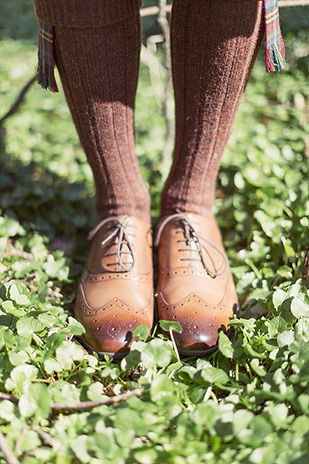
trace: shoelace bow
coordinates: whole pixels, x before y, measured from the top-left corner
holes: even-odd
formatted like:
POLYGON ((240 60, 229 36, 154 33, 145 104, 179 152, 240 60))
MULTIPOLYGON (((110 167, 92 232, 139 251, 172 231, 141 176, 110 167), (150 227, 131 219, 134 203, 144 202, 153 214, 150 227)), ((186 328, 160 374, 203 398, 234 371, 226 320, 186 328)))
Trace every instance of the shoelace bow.
MULTIPOLYGON (((101 242, 102 246, 107 246, 112 247, 113 245, 117 245, 116 251, 110 252, 104 255, 105 257, 112 256, 116 256, 116 262, 108 263, 107 262, 107 266, 117 265, 121 267, 125 271, 127 272, 133 269, 134 263, 134 255, 130 241, 129 236, 134 235, 127 232, 127 228, 131 227, 135 228, 136 226, 128 223, 131 216, 128 216, 121 220, 117 217, 112 216, 108 218, 103 220, 90 232, 88 236, 88 240, 92 240, 98 231, 106 224, 110 222, 111 224, 107 227, 112 230, 101 242), (122 260, 122 255, 130 255, 133 260, 127 261, 122 260), (123 250, 124 245, 126 246, 128 251, 123 250), (115 243, 116 237, 117 239, 117 243, 115 243)), ((110 272, 120 272, 116 270, 110 272)))
POLYGON ((193 225, 193 223, 179 211, 178 212, 165 218, 159 225, 156 236, 154 245, 158 246, 163 229, 168 223, 176 219, 178 219, 183 229, 184 239, 177 240, 177 242, 186 242, 187 247, 178 249, 179 252, 198 252, 200 258, 180 258, 181 261, 200 261, 208 274, 213 278, 223 275, 226 272, 228 265, 227 259, 223 252, 214 244, 199 234, 193 225), (224 268, 222 272, 217 272, 214 262, 210 254, 205 247, 202 242, 206 243, 220 254, 224 261, 224 268), (205 250, 212 262, 214 270, 211 270, 206 263, 204 258, 203 249, 205 250), (191 246, 195 244, 195 247, 191 246))

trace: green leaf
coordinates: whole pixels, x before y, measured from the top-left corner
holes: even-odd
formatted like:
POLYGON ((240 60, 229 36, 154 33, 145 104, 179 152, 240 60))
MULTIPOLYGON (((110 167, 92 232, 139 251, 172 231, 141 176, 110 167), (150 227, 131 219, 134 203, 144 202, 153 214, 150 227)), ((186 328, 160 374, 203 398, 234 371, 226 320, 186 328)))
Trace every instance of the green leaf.
POLYGON ((26 380, 31 380, 36 378, 38 374, 38 370, 35 366, 24 364, 25 365, 20 365, 16 367, 11 371, 10 376, 6 381, 5 386, 6 390, 10 391, 12 390, 21 391, 26 380))
POLYGON ((84 352, 82 348, 73 342, 63 341, 56 351, 56 358, 59 363, 65 370, 69 370, 72 366, 74 361, 82 361, 84 356, 84 352))
POLYGON ((50 278, 60 280, 60 281, 68 279, 69 269, 66 265, 66 260, 65 258, 55 259, 54 255, 49 255, 46 262, 43 266, 43 268, 50 278))
POLYGON ((291 345, 294 341, 294 333, 291 329, 290 331, 285 331, 279 334, 277 338, 278 346, 280 347, 287 346, 291 345))
POLYGON ((153 339, 147 344, 145 348, 141 354, 141 359, 144 366, 148 368, 161 367, 165 367, 170 363, 172 355, 171 349, 167 342, 160 339, 153 339))
POLYGON ((61 372, 63 368, 62 367, 59 362, 53 359, 49 359, 44 361, 44 368, 47 374, 51 375, 52 374, 55 372, 61 372))
POLYGON ((6 314, 10 314, 16 317, 18 317, 23 316, 25 312, 23 310, 15 308, 13 301, 9 300, 8 300, 1 302, 1 308, 6 314))
POLYGON ((99 382, 93 382, 89 387, 87 391, 87 395, 88 399, 94 401, 102 399, 103 387, 103 385, 99 382))
POLYGON ((84 463, 89 463, 92 459, 90 454, 87 452, 90 451, 89 446, 89 437, 86 435, 80 435, 71 442, 70 446, 75 456, 84 463))
POLYGON ((254 416, 250 411, 244 409, 240 409, 235 412, 233 416, 233 430, 235 435, 236 435, 247 428, 251 421, 254 416))
POLYGON ((24 391, 24 392, 19 401, 18 407, 21 415, 25 417, 30 417, 33 415, 41 419, 46 418, 49 414, 51 409, 50 406, 50 399, 47 387, 43 384, 39 383, 35 383, 33 384, 28 384, 24 391))
POLYGON ((307 304, 297 297, 295 297, 292 299, 291 306, 291 311, 294 316, 298 319, 302 317, 309 317, 309 304, 307 304))
POLYGON ((275 309, 278 309, 280 305, 284 302, 284 300, 288 298, 288 296, 285 291, 281 289, 277 289, 274 293, 272 298, 275 309))
POLYGON ((280 316, 278 316, 274 318, 268 323, 268 333, 271 338, 284 331, 287 329, 287 324, 285 320, 280 316))
POLYGON ((201 371, 201 375, 204 380, 209 383, 212 384, 218 383, 223 385, 229 382, 229 378, 227 374, 221 369, 220 369, 213 367, 206 367, 201 371))
POLYGON ((25 316, 18 320, 16 325, 18 334, 22 336, 27 337, 31 336, 35 333, 41 332, 44 328, 43 324, 37 319, 33 317, 29 316, 25 316))
POLYGON ((250 363, 250 365, 252 368, 259 376, 264 377, 267 373, 266 369, 262 365, 258 364, 261 362, 257 359, 252 359, 250 363))
POLYGON ((29 358, 28 354, 24 351, 22 351, 16 352, 10 351, 9 354, 9 359, 12 365, 15 366, 16 366, 27 363, 28 360, 29 362, 29 358))
POLYGON ((7 298, 12 300, 18 305, 23 306, 27 306, 31 305, 30 294, 28 289, 22 282, 18 281, 11 281, 7 289, 7 298))
POLYGON ((219 334, 219 349, 224 356, 228 358, 233 358, 234 350, 231 342, 229 338, 221 331, 219 334))
POLYGON ((269 411, 270 417, 272 422, 275 426, 280 427, 286 428, 287 424, 286 420, 288 415, 288 410, 287 406, 283 403, 280 404, 268 406, 267 410, 269 411))
POLYGON ((175 390, 175 387, 171 379, 169 379, 166 375, 160 374, 162 375, 157 375, 151 385, 151 395, 152 401, 154 401, 155 402, 164 397, 173 395, 175 390))
POLYGON ((76 336, 79 336, 85 333, 85 329, 82 324, 72 317, 69 317, 68 320, 69 323, 68 328, 69 333, 76 336))
POLYGON ((32 430, 26 430, 24 434, 22 435, 20 443, 20 448, 21 452, 26 453, 40 447, 41 443, 37 433, 32 430))
POLYGON ((183 330, 180 323, 178 321, 174 321, 160 320, 159 323, 161 329, 167 332, 168 332, 171 330, 176 333, 177 333, 181 334, 183 330))
POLYGON ((149 335, 150 330, 148 326, 143 324, 138 326, 133 330, 133 337, 139 337, 139 340, 142 341, 146 341, 149 335))
POLYGON ((134 453, 134 457, 137 463, 144 464, 153 464, 157 459, 157 455, 154 449, 151 449, 147 448, 149 449, 139 450, 134 453))

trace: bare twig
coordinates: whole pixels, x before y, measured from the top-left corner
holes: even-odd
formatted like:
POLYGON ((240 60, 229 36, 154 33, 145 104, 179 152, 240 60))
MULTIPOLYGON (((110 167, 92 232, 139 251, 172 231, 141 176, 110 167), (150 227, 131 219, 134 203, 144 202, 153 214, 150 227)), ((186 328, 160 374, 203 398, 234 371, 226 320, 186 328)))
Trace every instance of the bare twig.
POLYGON ((4 456, 4 458, 7 464, 20 464, 20 463, 15 457, 6 440, 2 432, 0 430, 0 448, 4 456))
MULTIPOLYGON (((309 0, 279 0, 278 4, 280 8, 286 7, 303 6, 308 6, 309 4, 309 0)), ((157 15, 159 11, 159 7, 157 6, 151 6, 153 7, 149 7, 141 9, 141 17, 146 17, 154 15, 157 15)), ((171 9, 171 5, 167 5, 166 10, 167 13, 170 13, 171 9)))
MULTIPOLYGON (((140 389, 135 389, 125 393, 102 400, 96 401, 87 401, 75 403, 55 403, 51 405, 51 409, 55 411, 60 410, 82 410, 89 409, 103 405, 109 406, 126 400, 131 397, 136 396, 141 396, 145 389, 139 388, 140 389)), ((16 397, 0 392, 0 400, 7 400, 12 402, 18 404, 19 400, 16 397)))
POLYGON ((32 427, 33 430, 37 432, 37 433, 40 437, 42 439, 43 443, 55 449, 59 448, 61 447, 61 443, 46 432, 41 429, 41 428, 34 424, 32 427))
POLYGON ((21 452, 20 448, 25 435, 29 429, 29 427, 24 427, 18 437, 15 444, 14 451, 17 455, 21 454, 21 452))
POLYGON ((51 406, 52 410, 82 410, 89 409, 103 405, 110 406, 110 405, 124 401, 131 397, 135 396, 139 396, 143 393, 144 389, 135 389, 131 391, 115 396, 103 400, 95 401, 88 401, 70 404, 68 403, 56 403, 51 406))
POLYGON ((305 273, 304 275, 305 279, 309 279, 309 247, 307 250, 305 261, 305 273))
POLYGON ((164 58, 164 66, 167 71, 167 75, 164 87, 163 109, 163 113, 166 119, 167 127, 167 136, 164 148, 163 149, 162 157, 163 173, 167 172, 169 165, 172 145, 174 140, 175 129, 174 124, 174 118, 169 107, 169 99, 172 87, 171 70, 170 47, 170 30, 167 18, 167 7, 166 0, 158 0, 158 15, 157 20, 162 32, 164 40, 163 44, 164 58))
POLYGON ((279 0, 278 4, 280 8, 285 7, 302 6, 308 6, 309 4, 309 0, 279 0))
POLYGON ((13 403, 18 404, 19 399, 11 395, 0 392, 0 400, 7 400, 13 403))
POLYGON ((12 245, 10 245, 10 250, 6 252, 3 252, 1 256, 4 259, 8 258, 12 256, 16 256, 26 260, 33 259, 34 257, 35 256, 31 254, 17 249, 12 245))
POLYGON ((9 117, 15 113, 24 100, 25 95, 36 79, 34 75, 27 83, 22 89, 19 94, 17 98, 11 107, 7 112, 1 119, 0 117, 0 126, 2 126, 4 121, 9 117))

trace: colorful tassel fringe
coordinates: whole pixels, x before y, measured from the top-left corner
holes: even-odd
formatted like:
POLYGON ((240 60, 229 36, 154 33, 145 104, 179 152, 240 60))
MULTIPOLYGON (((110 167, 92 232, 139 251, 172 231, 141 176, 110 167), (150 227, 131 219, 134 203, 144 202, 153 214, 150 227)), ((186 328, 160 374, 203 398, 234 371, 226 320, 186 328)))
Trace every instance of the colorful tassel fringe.
POLYGON ((54 58, 53 28, 53 26, 47 25, 42 22, 39 22, 39 37, 38 56, 37 79, 38 83, 42 86, 42 88, 51 90, 53 92, 58 92, 58 89, 54 74, 54 69, 55 65, 54 58))
MULTIPOLYGON (((265 57, 266 72, 279 71, 285 67, 285 49, 281 33, 279 18, 278 0, 263 0, 264 6, 266 44, 265 57)), ((45 89, 49 89, 53 92, 58 92, 58 89, 54 74, 55 63, 54 58, 53 27, 42 22, 39 22, 39 47, 38 56, 37 79, 38 83, 45 89)))
POLYGON ((266 73, 282 70, 285 66, 284 59, 285 61, 285 49, 281 33, 280 26, 279 17, 278 0, 264 0, 265 24, 266 44, 265 57, 266 73))

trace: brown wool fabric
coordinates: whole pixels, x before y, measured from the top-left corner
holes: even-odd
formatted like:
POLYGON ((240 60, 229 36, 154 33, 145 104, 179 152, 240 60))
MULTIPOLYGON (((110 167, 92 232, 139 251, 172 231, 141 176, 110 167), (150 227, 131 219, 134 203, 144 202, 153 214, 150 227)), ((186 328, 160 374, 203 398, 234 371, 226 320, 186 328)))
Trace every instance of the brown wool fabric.
POLYGON ((178 209, 189 212, 193 212, 207 216, 213 204, 215 193, 215 184, 221 157, 230 134, 238 107, 264 34, 262 2, 254 0, 174 0, 172 9, 171 28, 172 66, 176 108, 176 135, 173 164, 162 194, 161 216, 172 214, 178 209))
POLYGON ((112 215, 133 214, 150 223, 150 198, 145 184, 140 173, 134 147, 134 125, 133 114, 138 75, 141 38, 140 19, 139 12, 140 0, 88 0, 35 0, 36 14, 41 21, 54 26, 54 36, 55 58, 68 104, 83 147, 93 172, 96 186, 97 211, 100 219, 112 215))

